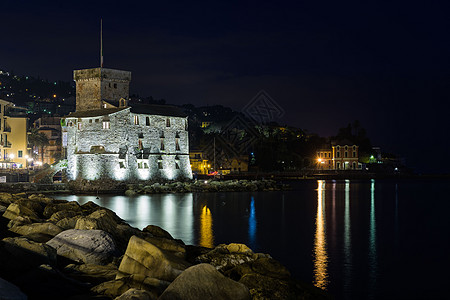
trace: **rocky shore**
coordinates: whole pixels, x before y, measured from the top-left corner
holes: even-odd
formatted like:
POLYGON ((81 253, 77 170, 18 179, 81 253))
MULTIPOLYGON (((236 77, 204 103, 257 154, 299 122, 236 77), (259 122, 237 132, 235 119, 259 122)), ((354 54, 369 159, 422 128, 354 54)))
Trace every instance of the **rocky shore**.
POLYGON ((112 191, 116 193, 125 193, 126 195, 143 194, 172 193, 201 192, 229 192, 252 191, 272 191, 285 190, 290 189, 288 185, 279 183, 273 180, 200 180, 181 182, 178 181, 161 183, 157 182, 145 182, 127 183, 110 180, 87 181, 89 180, 77 180, 69 182, 68 187, 72 192, 79 193, 106 193, 112 191))
POLYGON ((112 211, 90 202, 83 205, 36 194, 28 196, 24 193, 16 194, 0 193, 0 299, 207 299, 329 299, 328 295, 315 287, 292 278, 287 268, 267 254, 255 253, 244 244, 221 244, 212 249, 184 244, 181 240, 174 239, 165 229, 151 225, 141 230, 131 227, 112 211))

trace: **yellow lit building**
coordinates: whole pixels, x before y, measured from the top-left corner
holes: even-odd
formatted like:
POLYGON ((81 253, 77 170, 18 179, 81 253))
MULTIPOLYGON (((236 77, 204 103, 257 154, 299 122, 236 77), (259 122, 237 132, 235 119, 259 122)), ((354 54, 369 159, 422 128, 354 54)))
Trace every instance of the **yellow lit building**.
POLYGON ((28 119, 26 116, 26 108, 16 107, 13 103, 0 99, 0 149, 1 153, 0 162, 0 168, 4 169, 19 168, 26 168, 29 151, 27 141, 27 125, 28 119))
POLYGON ((361 165, 359 162, 359 146, 355 145, 341 145, 337 144, 332 146, 334 165, 334 169, 339 170, 357 170, 361 169, 361 165))
POLYGON ((332 149, 321 149, 317 151, 317 156, 316 160, 317 164, 317 169, 324 170, 329 170, 334 169, 333 158, 332 153, 332 149))
POLYGON ((210 169, 211 169, 211 165, 208 161, 207 159, 204 159, 202 151, 191 151, 189 154, 192 172, 196 172, 198 174, 208 174, 210 169))

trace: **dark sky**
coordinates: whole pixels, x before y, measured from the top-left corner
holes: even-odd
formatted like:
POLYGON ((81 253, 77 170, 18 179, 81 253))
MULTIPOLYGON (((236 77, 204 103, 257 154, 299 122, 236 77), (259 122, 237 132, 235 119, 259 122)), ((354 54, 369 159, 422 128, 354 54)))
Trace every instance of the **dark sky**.
POLYGON ((448 172, 450 162, 448 102, 450 73, 450 22, 448 1, 272 1, 268 3, 261 1, 194 1, 121 1, 7 1, 1 3, 0 69, 12 70, 17 74, 38 76, 52 80, 72 80, 72 70, 99 66, 99 20, 103 17, 105 67, 132 71, 131 92, 165 99, 172 104, 192 103, 196 105, 222 104, 240 110, 261 90, 265 90, 286 112, 277 122, 303 128, 324 136, 336 134, 338 129, 358 118, 375 145, 406 158, 408 164, 424 172, 448 172))

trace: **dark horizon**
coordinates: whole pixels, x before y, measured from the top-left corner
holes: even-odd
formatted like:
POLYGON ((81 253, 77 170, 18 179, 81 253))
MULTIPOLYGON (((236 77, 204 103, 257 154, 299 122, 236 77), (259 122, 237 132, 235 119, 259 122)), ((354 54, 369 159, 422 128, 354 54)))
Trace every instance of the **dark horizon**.
POLYGON ((435 172, 448 173, 450 162, 442 157, 450 148, 446 134, 449 127, 446 123, 446 101, 450 76, 447 4, 416 1, 401 3, 309 3, 287 2, 279 4, 256 2, 137 4, 118 5, 108 2, 91 2, 79 1, 76 6, 69 3, 43 3, 6 1, 0 15, 6 29, 2 32, 4 44, 0 49, 0 69, 12 70, 16 73, 55 80, 71 81, 74 69, 92 68, 100 65, 100 18, 103 18, 104 67, 132 71, 131 93, 165 99, 172 104, 192 103, 197 106, 221 104, 239 111, 261 90, 265 90, 286 113, 275 122, 310 130, 322 136, 336 135, 338 129, 355 120, 360 120, 374 146, 406 158, 406 164, 420 172, 435 172))

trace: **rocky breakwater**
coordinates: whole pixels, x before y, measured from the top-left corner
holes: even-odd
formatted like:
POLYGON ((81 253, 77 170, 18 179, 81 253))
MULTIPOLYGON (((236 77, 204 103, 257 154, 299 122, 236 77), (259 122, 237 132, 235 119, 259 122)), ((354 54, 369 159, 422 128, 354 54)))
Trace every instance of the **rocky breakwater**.
POLYGON ((293 279, 286 268, 267 254, 255 253, 244 244, 219 245, 212 249, 184 244, 181 240, 176 240, 162 228, 150 225, 141 230, 131 227, 110 210, 101 207, 91 202, 81 205, 63 200, 58 200, 41 195, 12 194, 0 193, 0 299, 192 299, 328 299, 327 295, 319 289, 293 279))
POLYGON ((198 181, 189 182, 157 183, 150 183, 128 184, 127 186, 126 195, 143 194, 170 193, 202 192, 231 192, 254 191, 272 191, 285 190, 289 189, 289 186, 285 184, 280 184, 273 180, 196 180, 198 181))

